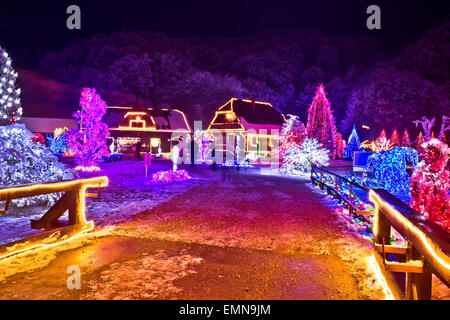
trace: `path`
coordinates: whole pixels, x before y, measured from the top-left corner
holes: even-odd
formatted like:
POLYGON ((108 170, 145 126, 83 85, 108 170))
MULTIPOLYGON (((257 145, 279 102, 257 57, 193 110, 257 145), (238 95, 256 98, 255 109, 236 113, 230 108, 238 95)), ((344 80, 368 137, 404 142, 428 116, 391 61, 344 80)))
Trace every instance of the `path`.
MULTIPOLYGON (((192 188, 151 209, 143 211, 118 225, 100 230, 73 244, 73 249, 48 254, 50 258, 35 270, 16 274, 0 283, 0 299, 207 299, 379 299, 384 297, 378 285, 366 270, 370 248, 368 244, 347 230, 344 224, 326 203, 326 198, 312 189, 308 181, 250 174, 244 170, 213 170, 198 167, 190 172, 198 179, 192 188), (66 267, 74 264, 80 266, 82 274, 82 290, 66 290, 66 267)), ((21 263, 27 267, 35 257, 21 263)))

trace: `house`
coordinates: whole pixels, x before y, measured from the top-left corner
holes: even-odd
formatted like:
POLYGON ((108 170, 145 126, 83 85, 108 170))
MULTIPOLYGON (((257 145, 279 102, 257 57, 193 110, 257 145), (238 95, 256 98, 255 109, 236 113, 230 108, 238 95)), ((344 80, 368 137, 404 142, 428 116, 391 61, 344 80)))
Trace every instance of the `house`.
POLYGON ((267 157, 271 155, 285 119, 283 115, 278 111, 269 103, 252 100, 240 100, 236 98, 232 98, 217 110, 213 119, 206 131, 216 137, 215 147, 216 151, 221 151, 228 157, 237 155, 238 148, 244 151, 249 158, 262 157, 267 157))
POLYGON ((156 155, 167 155, 171 153, 173 140, 181 136, 191 135, 192 131, 185 114, 181 111, 176 109, 160 109, 111 106, 102 120, 109 126, 110 136, 112 139, 115 147, 115 151, 122 153, 134 153, 135 144, 140 142, 142 147, 142 152, 150 152, 156 155))

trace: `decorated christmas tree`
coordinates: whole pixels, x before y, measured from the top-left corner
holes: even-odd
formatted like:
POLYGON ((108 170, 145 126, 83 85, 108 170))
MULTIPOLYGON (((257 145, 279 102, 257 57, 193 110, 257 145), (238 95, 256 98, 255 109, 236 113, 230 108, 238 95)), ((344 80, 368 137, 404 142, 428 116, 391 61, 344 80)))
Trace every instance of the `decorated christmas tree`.
POLYGON ((402 142, 402 146, 407 147, 411 147, 412 144, 411 143, 409 134, 407 130, 405 128, 404 134, 403 132, 402 142))
POLYGON ((80 104, 81 110, 75 112, 73 115, 77 121, 80 129, 70 129, 67 138, 68 147, 74 152, 75 159, 78 165, 76 170, 89 171, 99 170, 98 165, 103 156, 109 155, 106 140, 109 136, 108 126, 102 122, 102 118, 107 110, 107 106, 95 89, 84 88, 81 94, 80 104))
POLYGON ((399 146, 401 145, 399 137, 397 130, 394 130, 391 136, 390 141, 393 147, 399 146))
POLYGON ((380 133, 379 137, 377 138, 379 139, 383 139, 383 138, 387 139, 387 135, 385 129, 383 129, 380 133))
POLYGON ((308 137, 317 139, 325 148, 329 150, 331 159, 336 157, 336 139, 337 133, 334 116, 333 116, 330 103, 327 98, 324 86, 322 84, 317 87, 313 100, 308 110, 308 117, 306 129, 307 131, 308 137))
POLYGON ((306 130, 304 124, 297 118, 299 117, 294 115, 288 114, 286 119, 283 124, 279 140, 279 154, 280 164, 283 164, 285 161, 285 157, 287 152, 293 145, 300 146, 304 140, 306 136, 306 130))
POLYGON ((16 88, 16 80, 18 75, 12 67, 12 61, 5 50, 0 47, 0 125, 4 125, 13 124, 20 119, 22 115, 22 111, 20 97, 20 89, 16 88))
POLYGON ((344 151, 343 158, 346 159, 353 159, 354 153, 356 151, 360 151, 362 150, 359 137, 355 127, 355 125, 354 125, 351 133, 348 139, 347 145, 344 151))
POLYGON ((343 141, 341 133, 339 133, 337 134, 336 145, 336 156, 338 159, 342 159, 343 158, 344 148, 344 141, 343 141))
POLYGON ((373 177, 378 184, 384 186, 384 188, 390 192, 407 194, 410 190, 410 179, 407 170, 407 165, 409 164, 415 167, 418 161, 418 154, 416 150, 405 147, 396 147, 390 150, 382 150, 373 154, 368 158, 367 169, 371 172, 373 177))
MULTIPOLYGON (((15 125, 0 126, 0 187, 12 186, 56 181, 74 178, 74 172, 66 168, 63 164, 59 163, 57 158, 53 154, 44 144, 33 142, 34 134, 26 129, 25 125, 21 124, 13 124, 15 125)), ((27 198, 14 199, 12 203, 18 206, 22 206, 37 203, 44 203, 53 204, 58 198, 58 194, 50 194, 27 198)))
POLYGON ((443 228, 450 232, 450 197, 448 193, 450 186, 449 172, 446 168, 450 152, 450 148, 442 142, 434 138, 427 142, 423 143, 420 149, 422 160, 415 169, 411 179, 411 187, 412 207, 417 211, 421 213, 431 220, 441 224, 443 228))
POLYGON ((323 148, 323 145, 315 139, 306 137, 300 146, 295 144, 288 148, 284 156, 285 161, 280 168, 280 171, 289 175, 296 175, 309 176, 311 171, 311 165, 315 165, 324 166, 328 165, 329 153, 327 149, 323 148))

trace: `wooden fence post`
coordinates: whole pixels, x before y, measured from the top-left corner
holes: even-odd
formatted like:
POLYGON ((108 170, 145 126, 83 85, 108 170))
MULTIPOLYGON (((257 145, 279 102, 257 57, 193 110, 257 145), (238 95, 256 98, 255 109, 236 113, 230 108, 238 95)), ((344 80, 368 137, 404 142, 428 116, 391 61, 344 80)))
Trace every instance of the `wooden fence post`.
POLYGON ((70 192, 70 196, 72 200, 70 203, 69 210, 69 225, 84 223, 84 216, 83 218, 84 212, 84 203, 85 199, 84 194, 85 191, 84 188, 80 188, 79 190, 73 191, 70 192))
POLYGON ((382 244, 384 238, 384 244, 386 245, 390 245, 391 225, 390 221, 387 219, 383 212, 384 208, 379 208, 375 218, 374 224, 376 224, 375 228, 373 229, 377 230, 376 234, 374 234, 374 241, 379 244, 382 244))
POLYGON ((432 274, 431 269, 427 261, 425 261, 423 256, 413 247, 412 248, 411 258, 414 260, 420 260, 424 261, 423 268, 423 273, 406 273, 405 294, 405 300, 431 300, 432 286, 432 274))

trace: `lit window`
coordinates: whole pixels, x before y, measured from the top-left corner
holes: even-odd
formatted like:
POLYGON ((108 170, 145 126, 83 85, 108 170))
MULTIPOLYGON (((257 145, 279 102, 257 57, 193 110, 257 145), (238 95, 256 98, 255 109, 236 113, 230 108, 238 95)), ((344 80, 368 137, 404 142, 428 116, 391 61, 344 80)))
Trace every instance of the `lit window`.
POLYGON ((158 138, 152 138, 151 141, 151 146, 154 147, 159 147, 160 143, 160 139, 158 138))

